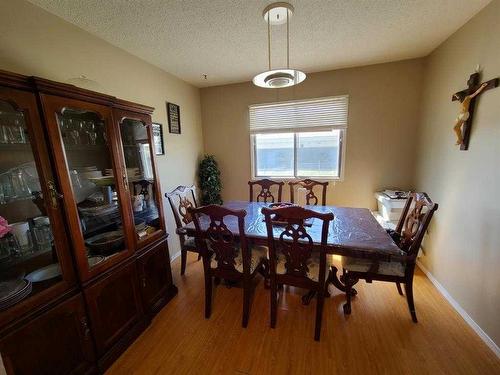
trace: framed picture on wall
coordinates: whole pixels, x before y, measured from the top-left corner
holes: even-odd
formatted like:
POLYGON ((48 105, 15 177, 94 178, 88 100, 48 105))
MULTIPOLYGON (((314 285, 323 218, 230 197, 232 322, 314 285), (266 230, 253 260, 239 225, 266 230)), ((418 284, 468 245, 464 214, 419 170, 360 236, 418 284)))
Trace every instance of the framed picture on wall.
POLYGON ((158 123, 152 123, 152 129, 155 154, 158 155, 164 155, 165 153, 163 139, 163 135, 162 124, 158 123))
POLYGON ((168 121, 169 133, 177 134, 181 134, 180 112, 180 108, 177 104, 167 102, 167 113, 168 121))

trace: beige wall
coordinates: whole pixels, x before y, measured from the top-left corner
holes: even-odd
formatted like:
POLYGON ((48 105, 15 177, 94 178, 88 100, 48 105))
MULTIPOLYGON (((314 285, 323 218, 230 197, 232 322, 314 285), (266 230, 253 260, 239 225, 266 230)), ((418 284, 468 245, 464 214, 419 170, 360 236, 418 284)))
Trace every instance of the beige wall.
POLYGON ((469 150, 461 151, 454 144, 456 140, 452 129, 459 107, 458 102, 451 102, 452 94, 466 87, 466 81, 478 63, 484 68, 483 76, 485 80, 500 76, 500 0, 495 0, 430 55, 426 62, 418 154, 417 187, 428 192, 440 206, 425 244, 426 254, 421 261, 425 266, 484 331, 499 345, 500 338, 500 202, 498 198, 500 179, 500 88, 486 92, 480 98, 476 109, 469 150))
MULTIPOLYGON (((155 107, 153 120, 163 124, 166 155, 157 157, 160 178, 163 192, 170 190, 180 184, 189 184, 194 182, 198 158, 203 151, 199 90, 183 81, 104 41, 70 24, 23 0, 0 0, 0 69, 28 75, 34 75, 62 82, 82 74, 97 82, 91 89, 155 107), (180 105, 181 115, 182 135, 172 135, 168 133, 165 101, 170 101, 180 105)), ((169 207, 164 206, 167 217, 167 224, 171 235, 169 239, 171 256, 179 251, 177 237, 174 232, 175 227, 169 207)))
POLYGON ((248 106, 252 104, 297 99, 322 97, 349 94, 349 122, 347 134, 344 181, 329 187, 328 202, 336 205, 375 207, 373 192, 386 187, 412 188, 415 157, 415 142, 423 68, 422 59, 399 62, 310 74, 304 83, 292 88, 277 90, 257 88, 251 82, 201 89, 201 98, 205 152, 214 154, 220 164, 224 186, 223 199, 248 199, 248 181, 251 176, 250 153, 248 122, 248 106))

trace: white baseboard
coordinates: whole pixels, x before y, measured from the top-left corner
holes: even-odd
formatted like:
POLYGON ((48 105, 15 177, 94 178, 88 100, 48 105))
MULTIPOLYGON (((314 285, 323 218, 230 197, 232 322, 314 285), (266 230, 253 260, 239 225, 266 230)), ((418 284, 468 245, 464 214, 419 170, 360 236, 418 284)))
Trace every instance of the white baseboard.
POLYGON ((171 257, 170 261, 171 263, 181 255, 181 251, 178 252, 171 257))
POLYGON ((500 348, 482 329, 470 316, 458 303, 450 294, 428 270, 420 263, 422 262, 417 261, 417 265, 433 284, 436 288, 466 322, 478 335, 489 348, 495 353, 498 358, 500 358, 500 348))

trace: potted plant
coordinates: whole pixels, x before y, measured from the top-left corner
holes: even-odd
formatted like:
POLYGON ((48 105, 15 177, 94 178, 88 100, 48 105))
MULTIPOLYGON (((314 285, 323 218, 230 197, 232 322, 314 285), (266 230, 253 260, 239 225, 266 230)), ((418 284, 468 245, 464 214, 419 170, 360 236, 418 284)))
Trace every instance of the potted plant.
POLYGON ((217 163, 213 155, 205 155, 199 165, 198 178, 199 176, 199 184, 201 192, 201 200, 203 205, 214 204, 222 204, 223 202, 220 194, 222 189, 222 184, 220 178, 220 171, 217 163))

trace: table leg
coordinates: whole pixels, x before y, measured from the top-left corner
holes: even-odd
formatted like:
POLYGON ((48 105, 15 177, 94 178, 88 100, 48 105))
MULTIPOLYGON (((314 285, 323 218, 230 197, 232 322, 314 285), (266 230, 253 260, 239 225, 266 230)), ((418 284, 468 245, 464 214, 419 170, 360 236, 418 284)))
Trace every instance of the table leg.
MULTIPOLYGON (((345 293, 346 289, 343 280, 343 275, 337 277, 338 270, 335 266, 331 266, 331 268, 327 282, 332 284, 338 289, 345 293)), ((310 291, 306 293, 306 294, 302 296, 302 305, 309 305, 311 301, 316 295, 316 291, 310 291)), ((357 291, 353 288, 351 288, 351 296, 357 295, 357 291)), ((330 295, 327 291, 325 295, 326 298, 330 297, 330 295)), ((353 285, 355 285, 358 281, 357 279, 353 285)))
POLYGON ((309 305, 310 301, 313 299, 316 294, 316 291, 311 291, 313 290, 309 291, 309 292, 302 296, 302 304, 305 305, 309 305))
MULTIPOLYGON (((345 293, 346 291, 345 285, 343 281, 343 275, 340 276, 340 280, 337 276, 338 270, 335 266, 331 266, 330 274, 329 275, 328 282, 332 283, 335 287, 345 293)), ((351 290, 351 296, 353 296, 357 295, 357 291, 353 288, 351 290)), ((358 281, 359 280, 356 280, 353 285, 355 285, 358 281)))

